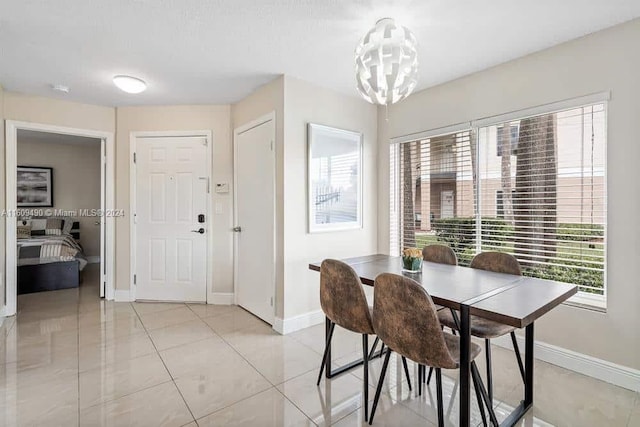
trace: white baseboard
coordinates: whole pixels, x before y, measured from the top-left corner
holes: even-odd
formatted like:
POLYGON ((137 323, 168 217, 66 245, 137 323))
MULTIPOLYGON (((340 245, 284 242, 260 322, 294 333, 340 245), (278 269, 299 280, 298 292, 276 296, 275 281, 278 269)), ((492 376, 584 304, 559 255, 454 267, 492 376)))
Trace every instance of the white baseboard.
POLYGON ((208 304, 227 305, 234 305, 234 293, 211 293, 207 302, 208 304))
POLYGON ((325 318, 325 316, 321 309, 314 311, 283 319, 283 318, 276 317, 273 327, 278 333, 285 335, 296 331, 302 329, 322 323, 325 318))
MULTIPOLYGON (((538 341, 535 341, 534 352, 535 358, 587 376, 619 386, 636 392, 640 392, 640 370, 634 369, 613 363, 587 355, 553 345, 538 341)), ((509 335, 492 340, 493 343, 499 346, 513 351, 513 346, 509 335)), ((525 344, 523 337, 517 337, 520 351, 524 354, 525 344)))
POLYGON ((114 293, 114 301, 117 302, 130 302, 134 301, 134 298, 132 298, 132 295, 130 290, 118 290, 116 289, 114 293))
POLYGON ((99 264, 100 262, 100 256, 88 256, 86 257, 88 264, 99 264))

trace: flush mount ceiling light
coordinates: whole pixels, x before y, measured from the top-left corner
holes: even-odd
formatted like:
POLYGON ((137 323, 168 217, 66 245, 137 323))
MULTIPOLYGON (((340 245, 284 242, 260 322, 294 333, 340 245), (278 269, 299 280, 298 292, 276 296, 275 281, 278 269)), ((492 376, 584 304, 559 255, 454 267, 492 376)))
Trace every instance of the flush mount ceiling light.
POLYGON ((383 105, 393 104, 409 96, 417 84, 417 71, 418 67, 416 38, 412 32, 403 26, 397 25, 393 19, 385 18, 378 21, 374 27, 365 35, 356 48, 355 54, 357 89, 364 99, 371 103, 383 105))
POLYGON ((116 86, 123 91, 132 94, 137 94, 142 92, 146 90, 147 85, 144 81, 138 78, 130 76, 122 75, 118 75, 113 77, 113 81, 116 86))

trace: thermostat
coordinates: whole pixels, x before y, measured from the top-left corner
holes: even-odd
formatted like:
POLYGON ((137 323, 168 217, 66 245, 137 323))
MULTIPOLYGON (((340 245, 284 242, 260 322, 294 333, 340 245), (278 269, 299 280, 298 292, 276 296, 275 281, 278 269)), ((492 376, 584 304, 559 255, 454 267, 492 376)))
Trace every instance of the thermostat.
POLYGON ((215 192, 218 193, 228 193, 229 191, 229 187, 228 183, 216 183, 215 186, 215 192))

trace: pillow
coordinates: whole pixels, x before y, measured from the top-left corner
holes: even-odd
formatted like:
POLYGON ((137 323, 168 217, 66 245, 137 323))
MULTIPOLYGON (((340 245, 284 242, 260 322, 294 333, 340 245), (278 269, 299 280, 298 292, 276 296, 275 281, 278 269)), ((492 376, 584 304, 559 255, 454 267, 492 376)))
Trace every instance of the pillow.
POLYGON ((45 230, 46 230, 47 219, 43 218, 33 218, 29 221, 31 228, 31 235, 34 236, 41 236, 46 234, 45 230))
POLYGON ((70 234, 73 227, 74 219, 70 218, 65 218, 64 220, 63 218, 62 234, 70 234))
POLYGON ((62 219, 56 218, 48 218, 47 220, 46 218, 45 234, 48 235, 61 235, 62 233, 63 223, 62 219))
POLYGON ((17 239, 29 239, 31 236, 31 226, 25 225, 18 225, 17 228, 17 239))

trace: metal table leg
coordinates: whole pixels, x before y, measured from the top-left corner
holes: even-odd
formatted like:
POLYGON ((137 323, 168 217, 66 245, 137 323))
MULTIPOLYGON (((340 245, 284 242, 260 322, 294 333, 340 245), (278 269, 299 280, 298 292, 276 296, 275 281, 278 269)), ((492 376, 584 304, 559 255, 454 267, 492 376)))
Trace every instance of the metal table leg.
POLYGON ((521 402, 501 424, 501 427, 508 427, 515 426, 518 422, 533 405, 534 379, 534 324, 532 323, 525 328, 525 373, 524 398, 521 402))
POLYGON ((460 409, 459 414, 461 427, 469 427, 471 416, 470 393, 470 353, 471 341, 470 314, 468 305, 461 304, 460 309, 460 369, 460 409))

